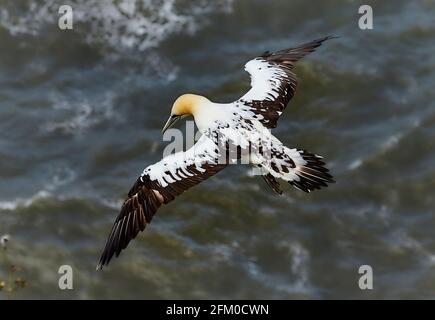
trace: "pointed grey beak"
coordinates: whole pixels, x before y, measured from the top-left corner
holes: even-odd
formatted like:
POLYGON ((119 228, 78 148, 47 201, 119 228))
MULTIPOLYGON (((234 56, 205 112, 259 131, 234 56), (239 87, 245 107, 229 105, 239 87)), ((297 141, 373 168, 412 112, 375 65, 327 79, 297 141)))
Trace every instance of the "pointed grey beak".
POLYGON ((162 130, 162 134, 168 129, 174 125, 181 117, 180 115, 171 115, 164 126, 162 130))

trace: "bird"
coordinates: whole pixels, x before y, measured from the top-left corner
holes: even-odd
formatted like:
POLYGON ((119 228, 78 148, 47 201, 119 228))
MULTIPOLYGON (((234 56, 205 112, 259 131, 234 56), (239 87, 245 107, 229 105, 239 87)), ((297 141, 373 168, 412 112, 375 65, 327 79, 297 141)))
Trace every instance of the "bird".
POLYGON ((297 83, 294 67, 296 62, 319 47, 322 43, 336 36, 327 36, 295 47, 274 52, 267 51, 245 64, 245 69, 251 76, 251 89, 237 100, 230 103, 216 103, 203 96, 190 93, 184 94, 177 98, 173 104, 169 118, 163 128, 163 133, 181 119, 192 115, 202 137, 188 150, 170 154, 158 162, 145 168, 131 188, 113 225, 96 269, 101 269, 109 264, 114 255, 118 257, 122 250, 150 223, 158 209, 164 204, 168 204, 185 191, 220 172, 230 164, 239 162, 248 163, 259 170, 263 179, 274 193, 283 194, 279 180, 283 180, 299 190, 309 193, 335 182, 321 156, 309 152, 304 149, 287 147, 271 133, 271 129, 275 128, 280 117, 289 102, 295 94, 297 83))

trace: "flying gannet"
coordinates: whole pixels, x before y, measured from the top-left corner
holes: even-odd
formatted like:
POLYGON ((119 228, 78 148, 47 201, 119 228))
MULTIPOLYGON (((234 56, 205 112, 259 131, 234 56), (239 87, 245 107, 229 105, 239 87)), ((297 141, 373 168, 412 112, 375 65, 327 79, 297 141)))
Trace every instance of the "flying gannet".
POLYGON ((326 186, 334 181, 321 157, 301 149, 285 147, 269 130, 276 127, 279 118, 289 101, 294 95, 297 83, 293 70, 295 62, 314 50, 327 40, 333 38, 329 36, 309 42, 293 48, 278 51, 273 53, 267 52, 245 64, 245 69, 251 76, 251 89, 239 99, 231 103, 215 103, 202 96, 191 94, 185 94, 176 99, 169 118, 164 127, 163 132, 180 119, 191 114, 202 135, 193 147, 184 152, 173 153, 160 161, 145 168, 129 192, 109 235, 97 268, 100 269, 109 263, 114 254, 118 256, 137 235, 139 231, 143 231, 161 205, 166 204, 185 191, 219 172, 229 164, 248 156, 248 162, 260 170, 264 179, 274 192, 282 194, 277 178, 282 179, 298 189, 307 192, 326 186), (228 151, 233 147, 238 151, 230 156, 228 151))

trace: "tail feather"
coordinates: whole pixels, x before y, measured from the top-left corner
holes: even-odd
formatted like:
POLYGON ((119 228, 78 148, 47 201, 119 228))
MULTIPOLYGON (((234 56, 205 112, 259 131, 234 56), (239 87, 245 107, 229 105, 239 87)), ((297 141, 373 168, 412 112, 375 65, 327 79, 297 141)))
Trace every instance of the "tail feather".
POLYGON ((274 176, 273 176, 269 173, 262 175, 262 176, 264 180, 273 191, 277 194, 281 195, 282 193, 279 182, 276 180, 274 176))
POLYGON ((335 182, 331 174, 329 174, 329 170, 324 166, 325 164, 320 156, 310 153, 305 150, 298 150, 298 152, 302 158, 306 162, 302 165, 299 165, 294 168, 297 179, 294 179, 288 182, 295 187, 305 192, 309 192, 323 187, 327 187, 329 183, 333 183, 335 182))
POLYGON ((273 191, 280 194, 281 192, 277 178, 282 179, 301 191, 308 192, 326 187, 331 183, 335 182, 324 162, 321 156, 316 155, 300 149, 290 149, 282 145, 273 149, 270 160, 264 162, 261 166, 264 171, 263 178, 273 191))

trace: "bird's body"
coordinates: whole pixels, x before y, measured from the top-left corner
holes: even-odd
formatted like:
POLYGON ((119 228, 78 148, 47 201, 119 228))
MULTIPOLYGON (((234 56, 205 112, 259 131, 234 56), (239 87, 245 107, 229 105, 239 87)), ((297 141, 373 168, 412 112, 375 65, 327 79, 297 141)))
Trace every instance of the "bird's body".
POLYGON ((241 98, 231 103, 215 103, 204 97, 193 94, 182 95, 174 103, 170 117, 164 129, 165 130, 182 117, 192 115, 198 128, 202 135, 195 145, 186 151, 172 154, 145 169, 131 189, 116 220, 99 263, 98 268, 108 264, 114 254, 118 255, 139 232, 143 230, 161 205, 169 202, 184 191, 219 172, 230 164, 239 162, 248 163, 258 168, 267 184, 277 193, 282 193, 277 179, 281 179, 301 190, 307 192, 324 187, 333 180, 320 157, 303 150, 285 147, 269 130, 275 127, 280 116, 296 90, 296 79, 293 71, 294 63, 331 37, 326 37, 297 47, 263 55, 248 62, 244 67, 251 75, 251 89, 241 98))

